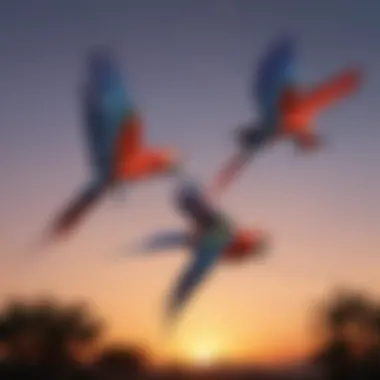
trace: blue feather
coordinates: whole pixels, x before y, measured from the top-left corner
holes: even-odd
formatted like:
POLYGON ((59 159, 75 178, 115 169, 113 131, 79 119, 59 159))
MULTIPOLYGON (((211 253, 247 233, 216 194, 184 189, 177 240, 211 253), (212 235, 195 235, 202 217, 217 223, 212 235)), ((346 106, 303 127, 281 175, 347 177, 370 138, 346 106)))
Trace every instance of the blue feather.
POLYGON ((123 122, 134 107, 131 100, 128 95, 122 77, 116 64, 110 55, 102 52, 95 52, 90 56, 89 63, 89 79, 86 90, 85 99, 86 127, 86 131, 89 141, 92 159, 92 163, 95 173, 99 177, 108 177, 111 173, 113 162, 114 147, 123 122))
POLYGON ((217 226, 203 236, 196 248, 193 256, 193 260, 180 277, 170 299, 167 312, 170 320, 174 318, 188 301, 195 291, 212 269, 218 262, 225 249, 232 240, 232 231, 226 228, 228 224, 223 220, 221 219, 217 226))
POLYGON ((257 100, 264 115, 264 117, 270 117, 277 114, 278 110, 278 101, 284 88, 294 83, 295 79, 295 43, 289 38, 284 38, 274 44, 261 62, 256 75, 254 87, 257 100))

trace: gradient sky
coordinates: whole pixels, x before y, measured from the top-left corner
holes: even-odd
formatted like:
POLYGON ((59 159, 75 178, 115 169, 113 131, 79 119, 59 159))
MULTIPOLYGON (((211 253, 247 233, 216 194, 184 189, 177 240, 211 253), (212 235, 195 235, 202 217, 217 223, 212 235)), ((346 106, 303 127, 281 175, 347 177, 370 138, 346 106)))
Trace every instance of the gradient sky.
POLYGON ((380 74, 379 25, 380 3, 375 0, 328 0, 320 1, 286 0, 121 0, 43 1, 1 0, 0 5, 0 163, 1 185, 0 212, 0 301, 13 294, 32 295, 47 292, 66 299, 91 299, 109 323, 111 337, 147 343, 159 357, 184 356, 209 345, 232 359, 250 357, 258 361, 287 354, 291 356, 303 351, 311 342, 310 322, 311 306, 336 285, 358 286, 380 293, 380 239, 380 74), (122 256, 127 247, 155 229, 185 225, 172 206, 173 181, 164 179, 130 189, 124 202, 106 199, 71 239, 36 261, 27 257, 26 249, 38 236, 51 216, 90 175, 80 129, 78 86, 83 76, 83 60, 88 49, 95 45, 111 46, 119 55, 134 98, 145 117, 150 142, 178 146, 187 157, 188 170, 201 181, 209 179, 232 151, 231 128, 255 116, 256 104, 249 96, 249 80, 255 63, 270 42, 284 32, 297 36, 300 48, 300 74, 303 82, 313 83, 349 64, 361 64, 366 70, 366 83, 358 94, 325 113, 318 119, 318 128, 328 143, 325 150, 306 156, 298 155, 290 141, 262 154, 223 199, 225 208, 241 225, 263 228, 273 236, 271 249, 266 260, 237 267, 221 267, 203 288, 184 316, 174 337, 166 340, 160 328, 165 297, 187 258, 179 254, 131 260, 122 256))

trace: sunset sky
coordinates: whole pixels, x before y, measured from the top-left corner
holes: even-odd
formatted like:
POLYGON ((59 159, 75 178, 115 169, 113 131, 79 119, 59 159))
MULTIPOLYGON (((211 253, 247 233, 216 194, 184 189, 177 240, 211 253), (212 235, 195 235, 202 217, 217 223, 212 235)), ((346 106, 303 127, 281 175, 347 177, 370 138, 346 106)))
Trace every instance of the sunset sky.
POLYGON ((3 0, 0 7, 0 163, 1 185, 0 210, 0 303, 11 295, 53 294, 64 299, 90 299, 108 321, 110 338, 148 344, 158 358, 185 358, 211 351, 234 360, 250 358, 259 362, 294 356, 306 351, 312 341, 312 305, 337 285, 358 286, 380 294, 380 96, 379 1, 366 0, 281 1, 277 0, 98 0, 42 1, 3 0), (201 181, 207 181, 233 151, 231 132, 236 125, 256 116, 256 103, 250 96, 249 80, 257 62, 269 43, 285 32, 296 35, 300 49, 299 60, 300 80, 311 84, 348 65, 361 64, 366 72, 366 82, 359 93, 323 114, 318 121, 318 130, 327 140, 327 146, 318 153, 302 156, 289 141, 262 153, 223 199, 223 208, 242 226, 262 228, 273 236, 267 259, 234 267, 222 266, 200 290, 182 318, 174 335, 167 337, 161 329, 165 298, 187 259, 185 252, 138 259, 125 258, 129 247, 157 229, 186 226, 171 204, 175 182, 166 178, 129 188, 124 200, 106 198, 71 239, 37 258, 31 258, 27 251, 46 225, 50 218, 89 177, 90 172, 81 132, 78 89, 84 74, 83 63, 89 47, 104 45, 114 49, 120 57, 132 94, 146 121, 148 138, 151 143, 177 146, 185 155, 188 171, 201 181))

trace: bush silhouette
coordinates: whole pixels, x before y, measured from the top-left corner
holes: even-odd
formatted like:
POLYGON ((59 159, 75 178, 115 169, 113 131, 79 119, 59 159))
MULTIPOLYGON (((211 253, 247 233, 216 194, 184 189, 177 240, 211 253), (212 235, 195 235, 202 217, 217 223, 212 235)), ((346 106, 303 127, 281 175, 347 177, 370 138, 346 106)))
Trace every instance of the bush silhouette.
POLYGON ((0 313, 0 336, 5 343, 10 361, 33 361, 54 363, 63 362, 76 358, 71 357, 70 348, 73 343, 87 344, 96 339, 101 331, 102 324, 92 314, 89 308, 84 304, 64 305, 52 299, 46 299, 33 302, 13 301, 7 304, 0 313))
POLYGON ((378 366, 380 362, 378 339, 379 337, 380 311, 375 301, 367 293, 345 290, 332 293, 332 295, 324 304, 321 317, 323 326, 327 337, 323 347, 317 355, 317 362, 326 368, 331 379, 348 379, 354 371, 359 372, 362 379, 377 379, 380 374, 378 366))

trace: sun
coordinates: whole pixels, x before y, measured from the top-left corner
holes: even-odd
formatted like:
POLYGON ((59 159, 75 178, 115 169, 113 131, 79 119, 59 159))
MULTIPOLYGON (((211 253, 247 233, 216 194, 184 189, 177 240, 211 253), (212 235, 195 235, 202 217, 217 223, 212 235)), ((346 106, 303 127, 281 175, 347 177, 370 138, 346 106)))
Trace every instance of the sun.
POLYGON ((208 367, 214 364, 215 364, 218 359, 218 353, 217 348, 213 346, 208 344, 203 344, 203 345, 196 347, 193 352, 193 361, 195 365, 203 367, 208 367))

